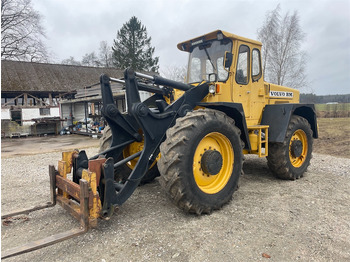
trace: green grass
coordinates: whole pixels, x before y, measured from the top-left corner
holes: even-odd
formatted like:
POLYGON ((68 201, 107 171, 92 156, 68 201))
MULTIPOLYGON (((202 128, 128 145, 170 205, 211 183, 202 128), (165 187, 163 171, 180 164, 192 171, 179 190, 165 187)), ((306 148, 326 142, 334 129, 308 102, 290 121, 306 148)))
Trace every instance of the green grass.
POLYGON ((329 118, 350 117, 350 103, 342 103, 338 104, 316 104, 315 106, 317 114, 317 116, 323 118, 323 117, 328 118, 329 118))
POLYGON ((326 111, 330 112, 337 111, 350 111, 350 103, 340 103, 338 104, 316 104, 315 106, 317 111, 326 111))

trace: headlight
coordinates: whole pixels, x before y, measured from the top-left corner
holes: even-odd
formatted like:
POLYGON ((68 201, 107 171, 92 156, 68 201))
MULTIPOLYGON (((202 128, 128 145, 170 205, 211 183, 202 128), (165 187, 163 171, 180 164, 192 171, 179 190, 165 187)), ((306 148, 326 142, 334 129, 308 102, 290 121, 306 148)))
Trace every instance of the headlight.
POLYGON ((215 94, 216 90, 216 89, 215 85, 210 85, 209 88, 209 93, 214 94, 215 94))

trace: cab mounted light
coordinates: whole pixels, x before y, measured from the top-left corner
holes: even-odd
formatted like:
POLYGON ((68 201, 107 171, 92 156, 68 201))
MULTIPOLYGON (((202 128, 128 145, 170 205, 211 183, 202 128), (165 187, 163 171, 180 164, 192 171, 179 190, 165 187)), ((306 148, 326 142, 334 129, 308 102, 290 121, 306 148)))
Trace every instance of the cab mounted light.
POLYGON ((222 32, 218 32, 217 35, 217 39, 219 40, 223 40, 224 36, 223 36, 222 32))
POLYGON ((201 39, 196 40, 192 42, 191 41, 191 46, 193 46, 204 43, 204 39, 203 38, 201 39))

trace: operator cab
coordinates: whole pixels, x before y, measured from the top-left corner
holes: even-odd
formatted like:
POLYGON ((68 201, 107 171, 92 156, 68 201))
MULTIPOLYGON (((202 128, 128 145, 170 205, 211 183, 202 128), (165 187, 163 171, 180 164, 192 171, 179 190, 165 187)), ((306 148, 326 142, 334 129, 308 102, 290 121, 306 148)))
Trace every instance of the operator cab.
MULTIPOLYGON (((203 81, 220 82, 225 83, 229 78, 229 73, 233 60, 234 52, 233 48, 234 44, 234 40, 239 40, 245 42, 251 43, 260 47, 262 43, 235 35, 219 30, 216 31, 178 44, 177 47, 182 51, 189 52, 187 83, 191 84, 195 83, 199 83, 203 81)), ((237 68, 237 77, 243 81, 243 77, 247 77, 247 68, 245 72, 241 69, 237 68)), ((246 61, 250 57, 246 56, 246 61)))

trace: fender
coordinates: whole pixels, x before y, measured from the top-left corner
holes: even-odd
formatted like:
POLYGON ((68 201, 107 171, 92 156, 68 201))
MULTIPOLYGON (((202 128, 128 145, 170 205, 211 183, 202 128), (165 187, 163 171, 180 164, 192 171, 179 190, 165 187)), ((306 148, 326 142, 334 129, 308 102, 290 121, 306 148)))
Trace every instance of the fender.
POLYGON ((292 115, 296 115, 304 117, 309 123, 313 132, 313 137, 318 139, 318 134, 316 114, 314 104, 275 104, 271 105, 266 105, 263 112, 261 123, 263 125, 269 125, 269 142, 283 142, 285 137, 289 122, 292 115))
POLYGON ((218 103, 203 103, 201 102, 196 105, 200 106, 220 111, 224 112, 227 115, 233 119, 234 119, 236 125, 241 131, 241 136, 240 136, 245 145, 243 149, 250 150, 251 148, 246 121, 246 120, 242 104, 240 103, 216 102, 218 103))

